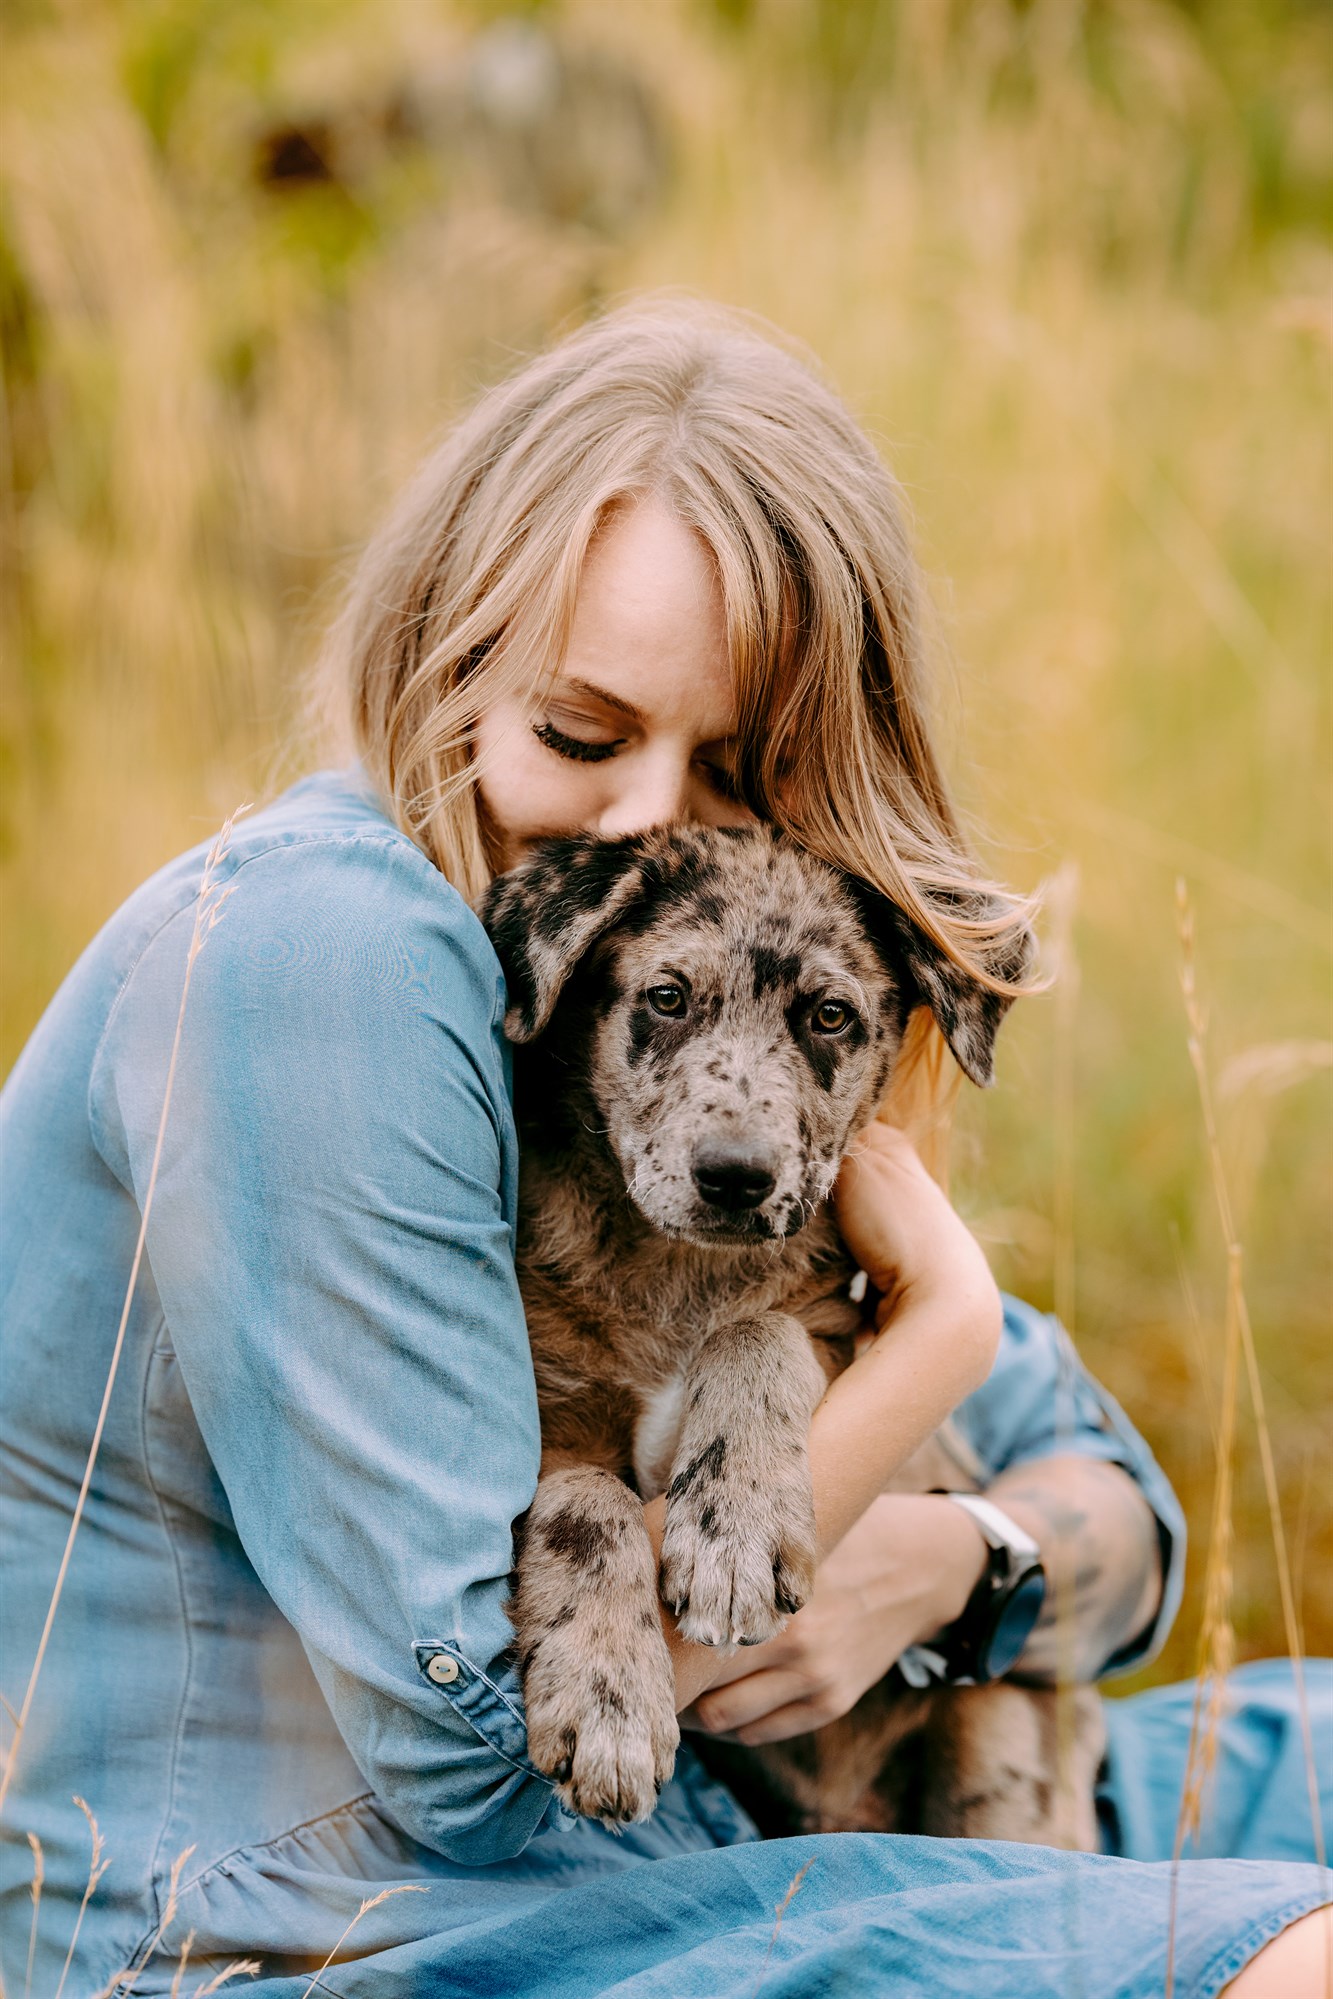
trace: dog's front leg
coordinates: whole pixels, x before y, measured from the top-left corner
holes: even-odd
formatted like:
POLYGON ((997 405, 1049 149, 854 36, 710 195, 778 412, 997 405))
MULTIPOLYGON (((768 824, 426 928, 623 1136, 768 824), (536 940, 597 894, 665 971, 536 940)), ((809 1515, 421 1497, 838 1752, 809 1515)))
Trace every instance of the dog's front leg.
POLYGON ((660 1621, 654 1560, 640 1501, 612 1472, 585 1464, 570 1464, 543 1474, 524 1526, 509 1614, 516 1631, 527 1715, 529 1754, 536 1768, 552 1778, 571 1810, 613 1824, 647 1819, 673 1766, 680 1735, 675 1717, 674 1676, 660 1621))
POLYGON ((685 1417, 668 1488, 660 1579, 663 1599, 677 1613, 683 1637, 704 1644, 757 1644, 775 1635, 806 1599, 813 1582, 816 1547, 807 1443, 810 1418, 826 1384, 806 1330, 787 1314, 769 1313, 722 1328, 706 1338, 685 1379, 685 1417))

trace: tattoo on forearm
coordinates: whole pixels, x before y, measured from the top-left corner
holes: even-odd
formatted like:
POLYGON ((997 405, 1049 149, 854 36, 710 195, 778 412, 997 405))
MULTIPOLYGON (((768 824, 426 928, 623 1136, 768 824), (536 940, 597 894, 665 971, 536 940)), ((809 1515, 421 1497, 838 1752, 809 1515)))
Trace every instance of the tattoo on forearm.
POLYGON ((1064 1458, 1023 1466, 1021 1473, 997 1481, 991 1492, 997 1504, 1012 1507, 1039 1540, 1050 1584, 1045 1605, 1018 1668, 1025 1675, 1045 1680, 1066 1674, 1088 1680, 1137 1635, 1152 1614, 1161 1582, 1160 1557, 1154 1519, 1140 1491, 1120 1468, 1101 1461, 1064 1458))

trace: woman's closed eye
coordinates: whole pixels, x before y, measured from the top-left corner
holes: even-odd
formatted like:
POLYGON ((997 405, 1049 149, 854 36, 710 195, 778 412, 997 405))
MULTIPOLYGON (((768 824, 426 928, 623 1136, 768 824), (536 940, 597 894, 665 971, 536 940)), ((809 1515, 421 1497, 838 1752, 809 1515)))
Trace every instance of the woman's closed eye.
POLYGON ((533 725, 533 732, 542 744, 557 755, 569 760, 584 762, 600 762, 610 758, 623 746, 624 739, 598 740, 571 735, 548 718, 533 725))
MULTIPOLYGON (((548 716, 532 725, 534 735, 550 751, 566 760, 589 763, 600 763, 612 758, 625 747, 627 739, 622 737, 606 739, 574 734, 548 716)), ((706 781, 719 797, 730 800, 738 796, 737 774, 727 765, 708 758, 699 758, 698 767, 706 781)), ((583 726, 595 729, 600 725, 590 721, 583 726)))

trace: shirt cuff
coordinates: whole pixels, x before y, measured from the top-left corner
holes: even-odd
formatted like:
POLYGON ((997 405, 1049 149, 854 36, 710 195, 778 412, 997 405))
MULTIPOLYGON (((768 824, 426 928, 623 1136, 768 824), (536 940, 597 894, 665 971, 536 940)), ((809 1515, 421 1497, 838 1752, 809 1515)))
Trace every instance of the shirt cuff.
POLYGON ((550 1789, 552 1807, 547 1816, 550 1823, 575 1824, 577 1819, 556 1796, 552 1779, 536 1769, 528 1757, 526 1726, 517 1674, 511 1669, 494 1679, 471 1662, 454 1641, 415 1638, 411 1643, 419 1672, 437 1693, 441 1694, 481 1739, 507 1763, 550 1789))

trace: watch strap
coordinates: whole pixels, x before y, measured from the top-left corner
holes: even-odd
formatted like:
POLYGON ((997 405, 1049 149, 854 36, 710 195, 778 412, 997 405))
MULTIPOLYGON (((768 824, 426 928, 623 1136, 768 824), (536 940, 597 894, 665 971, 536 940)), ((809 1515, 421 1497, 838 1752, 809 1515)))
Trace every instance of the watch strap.
POLYGON ((976 1494, 950 1492, 942 1494, 970 1514, 988 1548, 986 1564, 960 1616, 942 1632, 932 1649, 943 1663, 943 1678, 957 1684, 982 1684, 1004 1672, 1018 1648, 1001 1662, 993 1658, 992 1645, 1008 1607, 1023 1592, 1029 1600, 1027 1628, 1014 1633, 1020 1647, 1040 1606, 1043 1569, 1040 1549, 1033 1537, 993 1502, 976 1494), (1035 1602, 1030 1601, 1033 1582, 1040 1584, 1035 1602))
POLYGON ((973 1518, 991 1550, 1009 1549, 1016 1555, 1028 1559, 1041 1556, 1036 1540, 998 1506, 980 1495, 955 1492, 949 1492, 943 1495, 959 1506, 973 1518))

